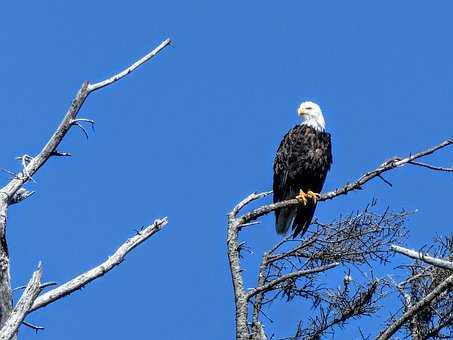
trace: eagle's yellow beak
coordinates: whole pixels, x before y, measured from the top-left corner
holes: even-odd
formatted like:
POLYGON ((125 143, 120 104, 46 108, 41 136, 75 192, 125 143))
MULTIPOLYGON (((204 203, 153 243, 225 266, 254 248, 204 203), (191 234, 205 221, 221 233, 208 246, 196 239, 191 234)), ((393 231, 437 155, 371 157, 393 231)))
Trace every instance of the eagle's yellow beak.
POLYGON ((298 109, 298 113, 300 117, 301 116, 305 114, 306 114, 306 112, 305 108, 301 107, 298 109))

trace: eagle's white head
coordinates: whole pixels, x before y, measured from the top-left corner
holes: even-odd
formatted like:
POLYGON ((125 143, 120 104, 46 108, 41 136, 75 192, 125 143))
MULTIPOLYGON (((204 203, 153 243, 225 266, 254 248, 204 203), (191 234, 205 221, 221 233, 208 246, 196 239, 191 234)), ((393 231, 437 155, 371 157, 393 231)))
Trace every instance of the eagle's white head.
POLYGON ((307 125, 312 127, 318 131, 325 131, 325 122, 322 111, 318 104, 310 101, 306 101, 301 103, 298 109, 298 114, 303 120, 303 125, 307 125))

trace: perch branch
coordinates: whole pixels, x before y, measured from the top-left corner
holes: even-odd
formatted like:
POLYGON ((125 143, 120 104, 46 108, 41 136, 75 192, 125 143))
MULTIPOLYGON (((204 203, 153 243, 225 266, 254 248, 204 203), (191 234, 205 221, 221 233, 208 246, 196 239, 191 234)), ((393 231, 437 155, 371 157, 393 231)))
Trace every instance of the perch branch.
POLYGON ((16 333, 19 327, 23 321, 25 317, 30 311, 30 309, 38 295, 41 290, 41 285, 40 283, 42 272, 41 264, 39 264, 37 269, 34 273, 25 290, 21 297, 6 321, 0 331, 0 340, 8 340, 12 338, 16 333))
POLYGON ((453 262, 429 256, 429 255, 399 246, 395 245, 391 245, 391 249, 396 252, 412 258, 415 259, 420 260, 431 265, 442 268, 446 269, 453 270, 453 262))
POLYGON ((422 299, 405 312, 399 319, 394 322, 382 332, 377 338, 377 340, 385 340, 389 339, 407 322, 411 319, 421 310, 437 298, 443 293, 447 290, 453 288, 453 275, 451 275, 446 279, 422 299))
POLYGON ((140 231, 134 236, 130 238, 118 248, 114 254, 101 264, 78 276, 56 288, 51 290, 37 298, 30 309, 31 312, 46 306, 80 289, 92 281, 99 278, 120 264, 128 253, 163 228, 167 223, 167 218, 155 220, 153 224, 140 231))
MULTIPOLYGON (((378 177, 383 173, 410 163, 415 160, 424 157, 450 145, 453 144, 453 139, 448 139, 433 147, 404 158, 395 157, 386 161, 375 169, 366 173, 355 181, 333 191, 321 194, 317 201, 324 201, 329 200, 341 195, 345 195, 351 191, 362 189, 362 186, 376 177, 378 177)), ((296 198, 259 207, 249 212, 238 218, 239 223, 242 224, 247 223, 271 212, 278 209, 289 206, 299 205, 301 203, 296 198)), ((258 199, 261 194, 253 194, 255 198, 253 199, 258 199)), ((247 202, 240 207, 242 208, 249 202, 247 202)))

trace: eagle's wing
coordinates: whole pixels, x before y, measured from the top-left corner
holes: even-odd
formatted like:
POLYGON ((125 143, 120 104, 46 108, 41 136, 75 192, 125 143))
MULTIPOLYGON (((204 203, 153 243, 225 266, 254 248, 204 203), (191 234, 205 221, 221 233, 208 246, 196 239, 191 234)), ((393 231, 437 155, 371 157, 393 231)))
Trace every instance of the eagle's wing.
MULTIPOLYGON (((328 170, 332 161, 331 150, 330 135, 323 132, 318 132, 309 127, 299 125, 290 130, 284 137, 278 149, 274 163, 274 181, 273 185, 274 195, 274 202, 295 198, 301 189, 306 192, 310 190, 317 193, 321 191, 328 170)), ((291 226, 295 236, 305 232, 311 222, 316 206, 312 200, 309 200, 306 205, 283 208, 275 212, 276 216, 276 229, 279 234, 285 234, 291 226)))

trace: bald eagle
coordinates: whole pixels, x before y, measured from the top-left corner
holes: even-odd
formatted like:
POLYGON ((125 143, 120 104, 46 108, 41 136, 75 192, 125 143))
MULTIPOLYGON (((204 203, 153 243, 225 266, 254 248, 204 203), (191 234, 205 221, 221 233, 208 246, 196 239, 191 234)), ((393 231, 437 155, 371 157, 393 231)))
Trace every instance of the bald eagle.
POLYGON ((302 203, 299 205, 282 208, 275 211, 276 223, 276 230, 278 234, 286 234, 291 226, 293 237, 304 234, 311 223, 319 195, 332 162, 331 145, 331 135, 325 132, 325 121, 320 107, 315 103, 308 101, 302 103, 298 109, 298 115, 302 118, 302 123, 290 129, 281 142, 276 154, 273 168, 274 172, 273 179, 273 199, 274 203, 290 199, 296 198, 302 203))

